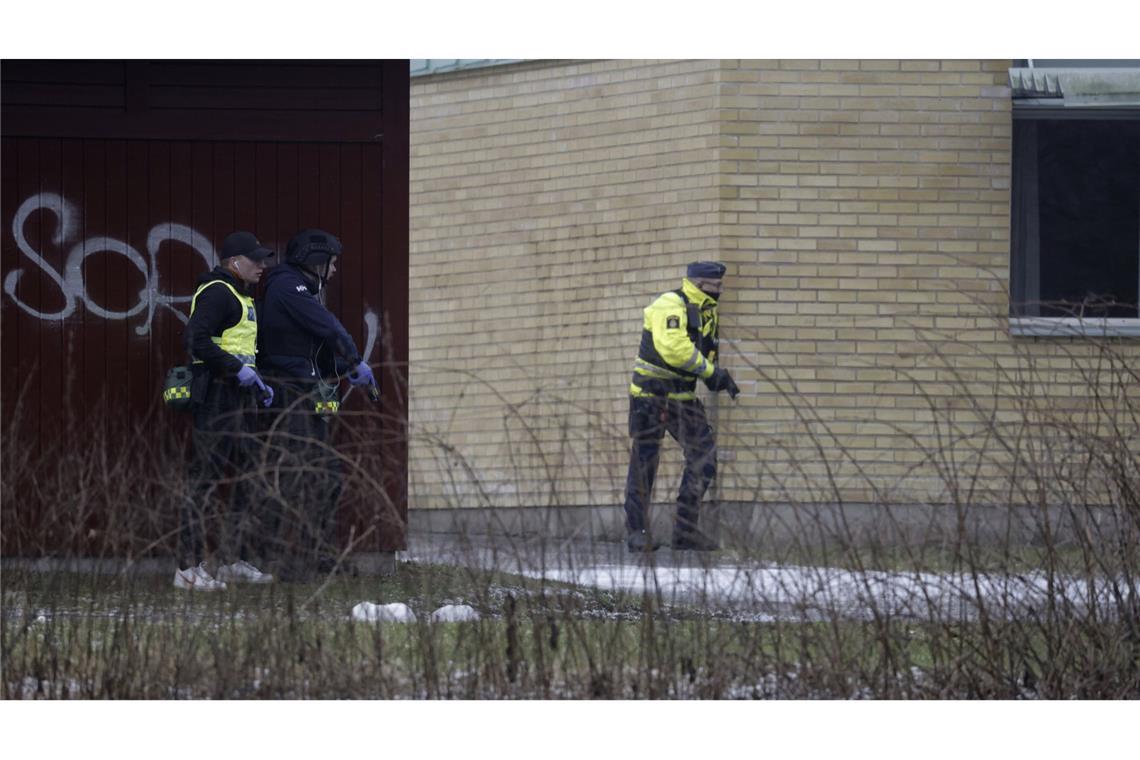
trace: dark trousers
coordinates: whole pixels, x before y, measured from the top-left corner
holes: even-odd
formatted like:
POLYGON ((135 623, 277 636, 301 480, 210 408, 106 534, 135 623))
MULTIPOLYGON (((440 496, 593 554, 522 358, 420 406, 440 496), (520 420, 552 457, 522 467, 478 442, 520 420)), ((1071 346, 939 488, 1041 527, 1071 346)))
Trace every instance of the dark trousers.
POLYGON ((329 568, 338 555, 336 517, 343 488, 343 468, 331 439, 331 428, 337 418, 315 413, 316 394, 312 384, 276 381, 274 385, 276 396, 265 434, 269 465, 269 476, 276 487, 266 505, 265 538, 272 546, 270 553, 273 566, 284 580, 299 579, 329 568))
POLYGON ((254 488, 252 483, 256 445, 254 415, 255 403, 250 392, 231 380, 214 379, 202 371, 194 379, 192 450, 188 471, 190 493, 181 510, 179 533, 179 562, 184 566, 197 563, 204 557, 208 536, 213 535, 218 552, 229 559, 247 559, 249 538, 253 533, 254 488))
POLYGON ((648 398, 630 397, 629 431, 632 447, 625 494, 626 529, 630 532, 646 530, 648 525, 648 508, 659 461, 661 442, 666 431, 681 445, 686 463, 677 500, 674 535, 684 535, 695 530, 698 523, 701 499, 716 474, 716 448, 714 432, 708 422, 704 407, 699 400, 676 401, 665 398, 648 398))

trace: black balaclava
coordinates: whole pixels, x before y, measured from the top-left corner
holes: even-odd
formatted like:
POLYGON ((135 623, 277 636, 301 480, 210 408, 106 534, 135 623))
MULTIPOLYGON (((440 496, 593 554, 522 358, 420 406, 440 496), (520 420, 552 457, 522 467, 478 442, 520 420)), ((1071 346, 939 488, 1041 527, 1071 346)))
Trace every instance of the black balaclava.
MULTIPOLYGON (((697 261, 689 264, 687 268, 686 275, 689 279, 699 278, 708 279, 723 279, 727 267, 723 263, 712 261, 697 261)), ((712 291, 701 288, 702 292, 711 297, 718 300, 722 291, 712 291)))

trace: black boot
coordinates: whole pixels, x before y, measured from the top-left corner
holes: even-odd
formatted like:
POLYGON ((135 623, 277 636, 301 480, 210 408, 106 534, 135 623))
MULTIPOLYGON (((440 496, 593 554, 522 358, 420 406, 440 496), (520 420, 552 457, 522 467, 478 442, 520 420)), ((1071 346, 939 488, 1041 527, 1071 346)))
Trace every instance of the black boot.
POLYGON ((661 544, 653 540, 651 536, 644 530, 631 532, 627 536, 626 542, 628 550, 633 553, 653 552, 660 548, 661 544))
POLYGON ((719 550, 720 546, 716 540, 696 528, 689 528, 685 530, 675 530, 671 544, 672 549, 678 551, 699 551, 703 552, 719 550))

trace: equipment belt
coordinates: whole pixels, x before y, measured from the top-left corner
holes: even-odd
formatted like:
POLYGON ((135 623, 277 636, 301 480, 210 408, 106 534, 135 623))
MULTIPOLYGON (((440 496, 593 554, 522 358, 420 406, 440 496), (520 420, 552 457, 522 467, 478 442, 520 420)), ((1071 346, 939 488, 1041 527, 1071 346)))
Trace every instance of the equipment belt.
POLYGON ((686 381, 693 379, 691 375, 687 375, 663 368, 639 357, 635 361, 635 371, 644 376, 661 379, 682 380, 686 381))
MULTIPOLYGON (((255 366, 256 362, 256 357, 252 355, 248 355, 234 354, 234 358, 240 361, 243 365, 250 366, 255 366)), ((200 364, 205 363, 201 360, 196 359, 192 362, 195 364, 200 364)))
POLYGON ((695 388, 695 380, 688 380, 655 378, 634 372, 631 383, 648 394, 664 396, 673 393, 679 393, 692 392, 695 388))

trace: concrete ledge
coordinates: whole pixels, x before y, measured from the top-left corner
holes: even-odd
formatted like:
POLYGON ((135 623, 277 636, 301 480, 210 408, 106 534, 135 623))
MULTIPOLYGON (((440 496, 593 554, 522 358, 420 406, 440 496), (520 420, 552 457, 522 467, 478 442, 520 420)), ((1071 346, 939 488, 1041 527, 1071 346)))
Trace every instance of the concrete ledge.
MULTIPOLYGON (((99 575, 117 575, 123 573, 134 575, 154 575, 171 574, 177 569, 176 562, 167 558, 146 558, 135 560, 120 558, 81 558, 47 557, 33 558, 5 557, 0 559, 0 569, 48 573, 65 572, 99 575)), ((352 553, 347 559, 348 568, 361 576, 385 576, 395 574, 397 566, 395 552, 352 553)))
MULTIPOLYGON (((890 505, 859 503, 841 504, 758 503, 732 502, 704 505, 701 527, 719 537, 724 545, 780 547, 873 546, 963 543, 976 546, 1039 545, 1048 541, 1057 547, 1073 541, 1078 532, 1087 539, 1107 541, 1118 535, 1129 516, 1113 506, 1068 507, 976 506, 960 509, 954 505, 916 504, 890 505)), ((408 510, 408 538, 436 535, 466 535, 474 537, 540 537, 552 539, 618 543, 624 539, 624 515, 620 506, 569 506, 551 507, 408 510)), ((166 558, 1 558, 0 568, 50 572, 166 574, 176 569, 173 561, 166 558)), ((390 575, 397 571, 396 552, 364 552, 350 555, 347 562, 356 573, 368 576, 390 575)), ((651 511, 651 527, 656 536, 667 541, 672 529, 673 505, 657 503, 651 511)))
POLYGON ((134 560, 123 558, 83 558, 49 557, 30 558, 18 557, 5 557, 0 560, 0 567, 4 570, 19 570, 44 573, 65 572, 98 575, 116 575, 124 573, 134 575, 154 575, 172 573, 177 569, 175 561, 164 558, 146 558, 134 560))
MULTIPOLYGON (((975 545, 1036 544, 1049 539, 1055 542, 1070 542, 1078 529, 1086 534, 1112 536, 1126 516, 1111 506, 1071 507, 981 506, 959 508, 951 504, 820 504, 727 502, 717 505, 706 502, 700 522, 703 528, 718 535, 725 543, 762 543, 769 546, 812 545, 878 546, 893 543, 913 545, 959 541, 975 545)), ((409 510, 408 534, 459 534, 475 536, 516 536, 541 535, 553 538, 620 542, 624 537, 624 513, 619 506, 570 506, 552 507, 409 510)), ((667 539, 672 529, 673 506, 669 504, 654 505, 650 522, 655 535, 667 539)))
POLYGON ((554 538, 576 538, 615 542, 624 539, 623 514, 620 508, 588 506, 561 506, 556 507, 430 509, 408 510, 408 534, 461 534, 483 536, 511 536, 544 535, 554 538))

